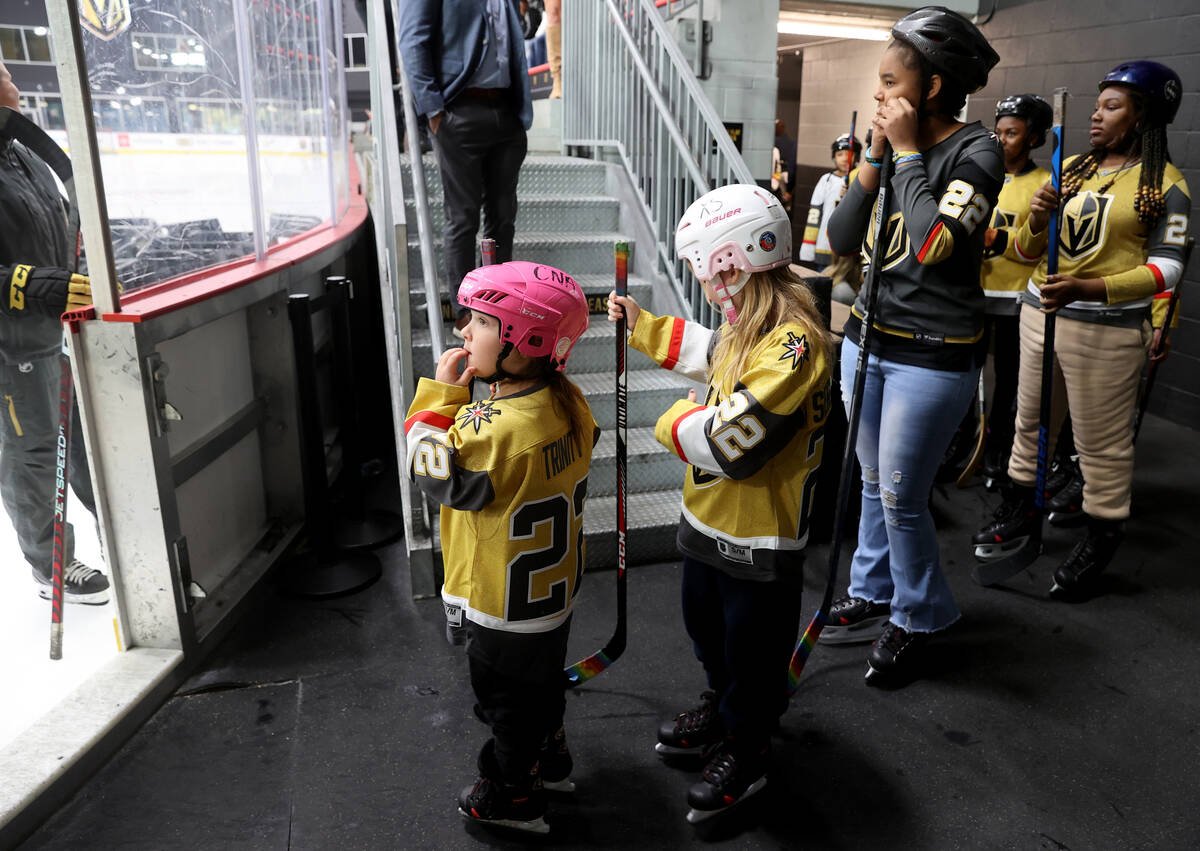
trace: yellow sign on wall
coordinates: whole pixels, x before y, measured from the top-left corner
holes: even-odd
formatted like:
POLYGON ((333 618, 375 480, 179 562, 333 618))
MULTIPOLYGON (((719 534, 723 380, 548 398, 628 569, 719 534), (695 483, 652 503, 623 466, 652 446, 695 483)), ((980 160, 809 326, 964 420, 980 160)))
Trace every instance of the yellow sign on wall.
POLYGON ((81 24, 91 33, 104 40, 111 40, 131 26, 131 13, 129 0, 80 0, 81 24))

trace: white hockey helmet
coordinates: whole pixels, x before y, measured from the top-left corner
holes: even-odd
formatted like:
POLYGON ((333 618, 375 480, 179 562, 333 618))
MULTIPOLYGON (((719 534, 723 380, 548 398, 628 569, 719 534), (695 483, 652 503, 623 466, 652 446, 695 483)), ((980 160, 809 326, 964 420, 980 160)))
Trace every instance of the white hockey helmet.
POLYGON ((737 323, 737 313, 731 298, 743 288, 752 273, 788 265, 792 259, 791 223, 779 200, 769 192, 756 185, 746 184, 729 184, 704 194, 690 205, 677 226, 675 237, 677 257, 689 262, 694 273, 702 282, 709 282, 720 298, 722 308, 731 324, 737 323), (737 268, 741 273, 736 283, 724 287, 719 272, 737 268))

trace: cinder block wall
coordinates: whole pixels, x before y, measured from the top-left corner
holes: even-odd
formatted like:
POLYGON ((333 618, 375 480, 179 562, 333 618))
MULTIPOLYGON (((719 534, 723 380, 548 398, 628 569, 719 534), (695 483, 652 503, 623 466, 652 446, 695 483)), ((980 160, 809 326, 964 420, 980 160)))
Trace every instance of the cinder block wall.
MULTIPOLYGON (((1154 59, 1172 66, 1182 78, 1184 91, 1181 109, 1168 135, 1172 160, 1187 179, 1193 200, 1191 234, 1199 234, 1197 194, 1200 190, 1200 45, 1194 35, 1200 31, 1200 5, 1194 0, 1105 0, 1101 3, 1083 3, 1072 0, 999 0, 994 16, 981 28, 1002 58, 986 88, 969 99, 967 120, 991 123, 997 98, 1012 92, 1035 92, 1049 99, 1054 87, 1065 86, 1071 91, 1066 120, 1066 151, 1072 154, 1086 149, 1089 117, 1094 106, 1097 81, 1117 63, 1131 59, 1154 59)), ((801 165, 824 166, 829 163, 828 142, 846 129, 851 109, 858 108, 862 139, 872 111, 876 69, 884 43, 845 41, 805 49, 798 152, 801 165)), ((1200 256, 1185 274, 1180 327, 1172 334, 1172 352, 1159 371, 1150 410, 1176 422, 1200 428, 1200 256)))

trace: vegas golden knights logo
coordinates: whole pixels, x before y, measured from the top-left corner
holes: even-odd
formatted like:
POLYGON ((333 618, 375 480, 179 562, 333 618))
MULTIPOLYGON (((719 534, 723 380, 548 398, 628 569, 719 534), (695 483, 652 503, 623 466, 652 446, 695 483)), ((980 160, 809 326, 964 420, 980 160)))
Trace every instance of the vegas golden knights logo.
POLYGON ((1104 243, 1107 230, 1106 222, 1113 196, 1094 194, 1088 190, 1071 197, 1064 206, 1062 221, 1060 228, 1060 256, 1076 261, 1098 250, 1104 243))
POLYGON ((1014 228, 1017 223, 1017 215, 1015 212, 994 208, 992 220, 990 227, 995 229, 1008 228, 1014 228))
POLYGON ((130 0, 80 0, 79 4, 82 27, 103 40, 111 40, 131 26, 130 0))
MULTIPOLYGON (((890 216, 886 226, 886 235, 884 256, 881 271, 885 271, 901 263, 909 252, 909 239, 904 223, 903 214, 898 212, 890 216)), ((868 242, 866 249, 868 263, 871 256, 873 242, 868 242)))

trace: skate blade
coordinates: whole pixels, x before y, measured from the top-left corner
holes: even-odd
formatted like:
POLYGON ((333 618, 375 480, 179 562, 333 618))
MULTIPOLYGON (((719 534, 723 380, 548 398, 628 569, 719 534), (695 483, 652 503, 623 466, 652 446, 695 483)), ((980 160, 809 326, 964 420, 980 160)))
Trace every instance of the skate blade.
POLYGON ((978 563, 972 569, 972 577, 976 583, 986 587, 1005 581, 1023 570, 1035 561, 1041 551, 1041 540, 1031 535, 1021 547, 1005 557, 978 563))
POLYGON ((767 783, 767 778, 765 774, 749 786, 740 798, 727 806, 713 810, 699 810, 694 808, 690 809, 686 817, 689 824, 697 824, 705 821, 719 814, 725 813, 736 807, 764 788, 767 783))
POLYGON ((538 834, 548 834, 550 829, 543 817, 528 821, 524 821, 504 819, 482 819, 474 817, 460 806, 459 814, 471 823, 494 827, 498 827, 538 834))
MULTIPOLYGON (((97 605, 105 605, 109 600, 109 591, 107 589, 87 594, 77 594, 64 592, 64 602, 68 604, 97 605)), ((48 586, 39 586, 39 596, 42 600, 52 600, 52 589, 48 586)))
POLYGON ((818 640, 823 644, 833 646, 847 644, 870 643, 876 640, 881 633, 884 625, 889 620, 890 614, 885 614, 850 626, 842 626, 826 624, 818 640))
POLYGON ((705 747, 683 748, 679 748, 668 745, 658 741, 655 745, 655 752, 660 755, 674 757, 694 757, 699 758, 705 755, 705 747))
POLYGON ((1055 527, 1064 528, 1070 528, 1084 525, 1085 521, 1085 514, 1081 511, 1075 511, 1073 512, 1051 512, 1048 516, 1048 522, 1055 527))
POLYGON ((556 781, 548 781, 543 779, 543 787, 547 792, 564 793, 574 793, 577 787, 569 777, 556 781))

